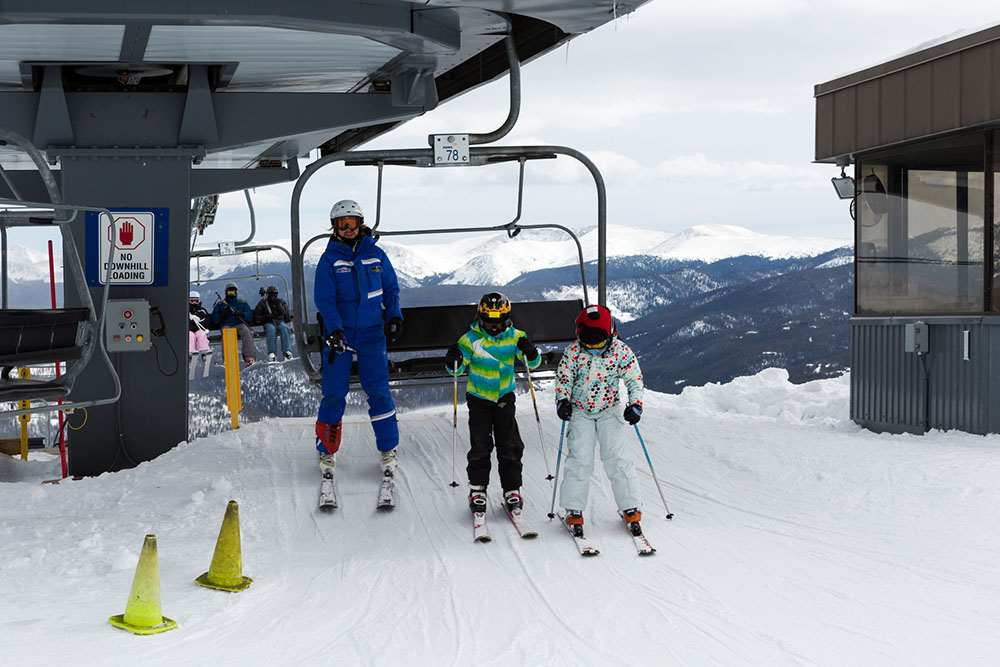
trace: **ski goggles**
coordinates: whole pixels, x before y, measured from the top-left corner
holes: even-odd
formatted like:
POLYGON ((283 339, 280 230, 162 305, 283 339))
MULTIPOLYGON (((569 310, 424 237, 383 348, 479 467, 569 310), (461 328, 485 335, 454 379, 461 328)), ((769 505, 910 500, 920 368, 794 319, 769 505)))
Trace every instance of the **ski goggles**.
POLYGON ((343 216, 335 219, 333 222, 336 228, 340 231, 345 231, 349 229, 357 230, 361 223, 360 218, 352 216, 343 216))
POLYGON ((198 304, 199 304, 201 300, 199 299, 194 298, 190 298, 189 301, 189 303, 193 305, 198 304))
POLYGON ((598 343, 592 343, 594 344, 583 342, 585 341, 580 341, 585 348, 595 350, 603 349, 609 341, 605 340, 598 343))

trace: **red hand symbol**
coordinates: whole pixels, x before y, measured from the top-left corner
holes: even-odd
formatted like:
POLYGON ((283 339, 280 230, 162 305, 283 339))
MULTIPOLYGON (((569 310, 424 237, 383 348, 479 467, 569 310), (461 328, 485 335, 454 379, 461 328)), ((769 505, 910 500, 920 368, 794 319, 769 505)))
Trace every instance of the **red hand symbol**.
POLYGON ((119 231, 119 240, 123 246, 128 246, 132 244, 134 230, 133 229, 133 225, 126 220, 122 225, 119 231))

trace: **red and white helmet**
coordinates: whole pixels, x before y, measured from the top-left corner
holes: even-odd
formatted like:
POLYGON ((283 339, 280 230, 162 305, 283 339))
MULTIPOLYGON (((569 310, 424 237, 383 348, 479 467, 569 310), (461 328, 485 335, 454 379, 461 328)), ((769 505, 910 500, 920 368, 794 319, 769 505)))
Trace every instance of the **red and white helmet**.
POLYGON ((576 319, 576 328, 577 338, 582 345, 590 349, 603 349, 616 333, 616 323, 610 312, 606 307, 599 305, 591 305, 582 310, 576 319))

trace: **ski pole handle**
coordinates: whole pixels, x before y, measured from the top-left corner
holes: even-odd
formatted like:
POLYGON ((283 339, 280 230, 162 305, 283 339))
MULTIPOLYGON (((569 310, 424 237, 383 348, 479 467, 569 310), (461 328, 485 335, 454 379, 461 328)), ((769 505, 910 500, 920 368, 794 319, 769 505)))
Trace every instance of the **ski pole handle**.
POLYGON ((566 425, 566 421, 562 421, 555 473, 555 481, 553 485, 553 490, 551 507, 547 517, 551 519, 555 517, 555 511, 556 494, 558 486, 558 478, 561 461, 561 454, 563 446, 566 425))
POLYGON ((654 469, 647 449, 645 445, 637 424, 633 425, 643 450, 653 478, 664 506, 666 513, 666 517, 668 520, 672 520, 673 514, 669 509, 654 469))

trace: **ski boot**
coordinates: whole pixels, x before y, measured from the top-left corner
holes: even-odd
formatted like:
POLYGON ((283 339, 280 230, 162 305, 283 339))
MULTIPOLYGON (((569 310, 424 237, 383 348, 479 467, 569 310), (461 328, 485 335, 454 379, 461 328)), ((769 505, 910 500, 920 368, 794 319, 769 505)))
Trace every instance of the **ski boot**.
POLYGON ((640 524, 641 514, 640 510, 637 508, 633 508, 622 511, 623 518, 626 523, 629 530, 633 536, 642 535, 642 529, 640 524))
POLYGON ((268 356, 268 360, 271 364, 272 363, 276 361, 276 354, 274 353, 269 353, 268 356))
POLYGON ((470 485, 469 502, 470 509, 473 513, 484 512, 486 511, 486 486, 482 485, 470 485))
POLYGON ((319 466, 322 472, 324 473, 328 470, 332 471, 335 467, 336 463, 336 453, 330 453, 320 452, 319 461, 319 466))
POLYGON ((523 500, 519 492, 516 488, 515 490, 506 491, 504 494, 504 500, 508 511, 512 512, 515 510, 519 510, 523 509, 523 500))
POLYGON ((283 356, 284 360, 290 360, 294 357, 293 356, 291 351, 284 351, 283 356))
POLYGON ((397 464, 397 453, 395 449, 380 452, 380 464, 384 471, 393 472, 397 464))
POLYGON ((571 510, 567 512, 566 523, 570 528, 571 532, 574 537, 583 537, 583 525, 584 521, 582 511, 577 511, 571 510))

